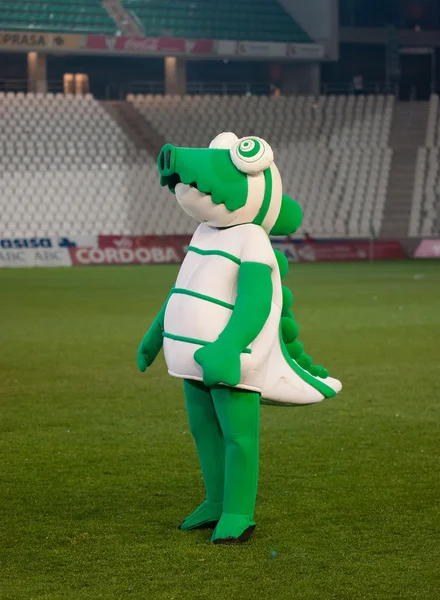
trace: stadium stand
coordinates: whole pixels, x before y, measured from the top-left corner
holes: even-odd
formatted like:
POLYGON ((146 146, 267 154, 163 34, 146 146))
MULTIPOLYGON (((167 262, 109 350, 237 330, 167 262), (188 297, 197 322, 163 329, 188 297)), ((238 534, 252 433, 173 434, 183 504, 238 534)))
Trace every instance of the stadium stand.
POLYGON ((161 36, 166 35, 181 37, 207 39, 205 38, 257 41, 309 43, 312 41, 306 33, 290 16, 276 0, 224 0, 220 2, 216 0, 123 0, 123 5, 141 24, 146 36, 161 36))
POLYGON ((117 26, 99 0, 14 0, 7 2, 0 2, 0 29, 5 30, 59 32, 82 33, 116 34, 117 26))
POLYGON ((313 97, 282 97, 276 98, 257 96, 189 96, 182 98, 167 96, 138 96, 128 98, 143 116, 157 129, 164 139, 171 140, 177 145, 206 146, 218 132, 229 129, 241 136, 255 132, 270 141, 275 151, 276 161, 283 178, 285 192, 298 199, 304 208, 304 221, 302 230, 325 236, 369 236, 372 226, 377 233, 381 226, 392 155, 392 151, 388 146, 394 103, 393 96, 337 96, 321 97, 318 101, 313 97))
POLYGON ((412 237, 418 236, 427 237, 438 233, 440 226, 440 210, 439 206, 440 194, 440 173, 439 165, 440 157, 439 148, 419 148, 417 158, 416 173, 409 235, 412 237))
POLYGON ((0 119, 6 126, 0 133, 0 229, 4 237, 105 233, 138 234, 148 232, 164 233, 189 227, 182 220, 182 212, 170 202, 166 193, 158 187, 155 161, 146 150, 139 150, 109 115, 100 103, 90 96, 36 95, 0 94, 0 119), (162 200, 168 200, 167 209, 157 210, 162 200))
MULTIPOLYGON (((8 93, 0 95, 0 116, 7 126, 0 135, 0 159, 2 168, 1 225, 5 236, 64 235, 84 233, 143 234, 192 233, 195 223, 183 214, 166 191, 159 188, 154 155, 137 145, 101 104, 90 96, 37 95, 8 93)), ((393 109, 393 97, 323 97, 318 101, 310 97, 189 96, 182 98, 168 96, 137 96, 129 98, 136 110, 158 134, 159 139, 170 140, 177 145, 207 145, 218 132, 230 128, 240 135, 256 132, 271 141, 283 179, 285 192, 300 200, 305 212, 303 230, 316 235, 367 236, 371 225, 380 230, 392 152, 387 144, 393 109)))
POLYGON ((435 93, 430 99, 426 132, 426 139, 425 146, 418 149, 416 167, 409 231, 409 237, 417 236, 428 237, 432 235, 438 235, 440 231, 440 131, 439 96, 435 93))
MULTIPOLYGON (((91 234, 153 234, 192 233, 195 223, 182 212, 167 191, 159 187, 154 154, 140 148, 101 104, 90 96, 37 95, 8 93, 0 95, 0 118, 7 124, 0 136, 1 185, 4 191, 0 198, 1 228, 4 236, 91 234)), ((286 192, 299 200, 305 212, 303 231, 322 236, 369 236, 371 226, 380 231, 392 153, 388 141, 394 101, 392 97, 321 97, 318 101, 311 97, 188 96, 183 98, 168 96, 136 96, 128 99, 162 140, 170 140, 177 145, 207 145, 218 132, 229 129, 242 136, 256 131, 273 145, 286 192)))

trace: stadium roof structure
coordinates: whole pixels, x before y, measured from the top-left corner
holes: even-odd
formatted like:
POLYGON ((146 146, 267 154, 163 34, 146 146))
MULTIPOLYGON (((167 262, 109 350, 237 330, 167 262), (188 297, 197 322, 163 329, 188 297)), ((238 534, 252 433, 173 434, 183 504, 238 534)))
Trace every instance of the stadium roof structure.
POLYGON ((38 50, 42 52, 83 52, 113 54, 150 55, 166 55, 173 54, 195 58, 207 56, 303 60, 321 60, 324 56, 324 46, 315 43, 276 0, 221 0, 122 0, 120 13, 116 14, 99 0, 11 0, 0 3, 0 51, 19 51, 38 50), (134 26, 128 32, 127 22, 134 26))

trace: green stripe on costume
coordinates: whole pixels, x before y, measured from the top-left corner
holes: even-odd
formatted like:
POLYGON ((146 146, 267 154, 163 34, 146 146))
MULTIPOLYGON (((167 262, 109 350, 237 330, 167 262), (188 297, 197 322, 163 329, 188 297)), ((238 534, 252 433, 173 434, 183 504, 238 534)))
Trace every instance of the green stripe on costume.
POLYGON ((188 250, 203 256, 207 256, 214 255, 223 257, 228 259, 234 262, 239 265, 241 264, 241 260, 237 257, 233 255, 223 251, 219 250, 205 250, 192 246, 188 246, 188 250))
POLYGON ((181 288, 174 288, 173 293, 177 294, 181 294, 191 296, 203 300, 213 303, 228 309, 233 310, 234 305, 212 297, 204 294, 199 293, 194 291, 181 288))
POLYGON ((307 371, 302 368, 295 360, 291 358, 286 347, 284 342, 282 338, 282 333, 280 328, 279 335, 279 340, 282 351, 285 358, 289 365, 301 378, 301 379, 321 393, 325 398, 332 398, 338 394, 329 386, 324 383, 313 376, 307 371))
MULTIPOLYGON (((178 341, 196 345, 205 346, 211 343, 206 341, 196 339, 191 337, 181 336, 165 332, 162 332, 163 337, 176 341, 178 341)), ((251 354, 253 350, 246 348, 242 353, 251 354)))
POLYGON ((270 168, 269 168, 264 171, 265 185, 265 191, 263 201, 260 209, 256 217, 252 223, 261 226, 268 212, 270 206, 270 202, 272 197, 272 174, 270 168))

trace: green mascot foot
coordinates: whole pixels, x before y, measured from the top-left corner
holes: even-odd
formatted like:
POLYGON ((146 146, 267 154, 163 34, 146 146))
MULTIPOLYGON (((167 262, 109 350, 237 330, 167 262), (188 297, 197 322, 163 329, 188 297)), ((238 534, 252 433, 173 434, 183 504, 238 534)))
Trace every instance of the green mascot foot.
POLYGON ((205 501, 190 515, 179 525, 179 529, 186 531, 190 530, 214 528, 220 519, 222 514, 223 504, 221 503, 212 503, 205 501))
POLYGON ((238 515, 223 513, 213 533, 211 541, 215 544, 238 544, 246 542, 249 540, 256 526, 255 522, 247 516, 243 515, 238 515))

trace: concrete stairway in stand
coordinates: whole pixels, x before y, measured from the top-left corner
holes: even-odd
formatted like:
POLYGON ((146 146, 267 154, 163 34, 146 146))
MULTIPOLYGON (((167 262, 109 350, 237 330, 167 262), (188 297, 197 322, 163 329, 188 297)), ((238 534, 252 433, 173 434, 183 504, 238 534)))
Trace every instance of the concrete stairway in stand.
POLYGON ((165 141, 148 120, 143 117, 134 107, 130 102, 122 101, 102 101, 101 103, 112 119, 116 121, 126 134, 133 142, 138 149, 145 149, 156 159, 161 149, 165 143, 165 141))
POLYGON ((131 14, 124 9, 120 1, 121 0, 102 0, 102 4, 109 14, 112 19, 116 22, 122 34, 128 36, 143 36, 144 34, 140 24, 135 20, 131 14))
POLYGON ((396 104, 390 138, 390 145, 393 150, 393 156, 388 185, 388 191, 380 236, 381 238, 400 239, 408 236, 409 223, 413 193, 416 162, 418 148, 425 144, 426 131, 429 106, 428 102, 402 102, 396 104))

